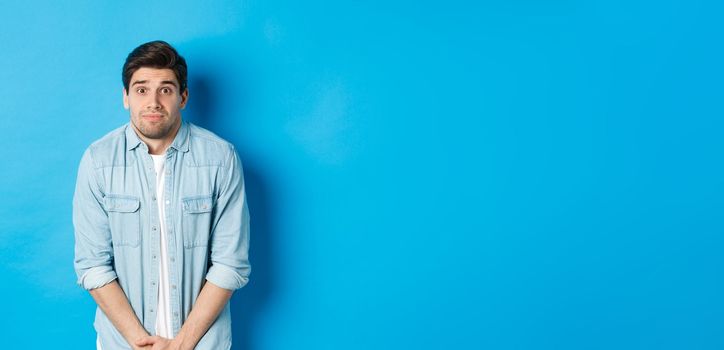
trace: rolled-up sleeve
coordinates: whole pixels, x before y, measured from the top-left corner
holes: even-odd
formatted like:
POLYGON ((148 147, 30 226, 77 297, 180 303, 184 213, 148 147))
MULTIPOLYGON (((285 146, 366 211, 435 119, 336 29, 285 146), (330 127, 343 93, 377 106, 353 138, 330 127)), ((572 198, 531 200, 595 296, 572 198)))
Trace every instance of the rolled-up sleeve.
POLYGON ((82 157, 79 168, 73 202, 73 221, 75 236, 75 250, 74 267, 77 277, 77 283, 86 290, 90 290, 101 287, 115 280, 117 276, 113 268, 113 254, 111 237, 107 214, 102 204, 103 196, 97 177, 96 170, 93 164, 91 149, 89 148, 82 157))
POLYGON ((211 252, 210 257, 211 263, 205 279, 219 287, 230 290, 236 290, 247 284, 251 269, 248 257, 249 239, 249 212, 246 199, 242 167, 238 156, 234 148, 230 146, 222 180, 216 202, 214 221, 210 239, 211 252))

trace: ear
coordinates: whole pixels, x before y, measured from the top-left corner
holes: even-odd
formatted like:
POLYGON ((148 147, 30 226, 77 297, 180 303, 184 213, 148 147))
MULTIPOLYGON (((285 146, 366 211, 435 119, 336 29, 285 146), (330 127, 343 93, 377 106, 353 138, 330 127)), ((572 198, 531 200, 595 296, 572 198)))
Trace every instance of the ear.
POLYGON ((189 97, 188 89, 187 87, 183 93, 181 93, 181 98, 182 100, 180 104, 181 109, 184 109, 188 101, 188 95, 189 97))
POLYGON ((125 109, 129 109, 128 94, 126 89, 124 87, 122 91, 123 95, 123 104, 125 109))

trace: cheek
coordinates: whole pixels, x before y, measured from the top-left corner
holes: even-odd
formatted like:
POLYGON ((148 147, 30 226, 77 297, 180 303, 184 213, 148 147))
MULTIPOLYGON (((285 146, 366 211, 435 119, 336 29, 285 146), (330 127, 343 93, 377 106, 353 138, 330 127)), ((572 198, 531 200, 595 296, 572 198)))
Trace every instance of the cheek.
POLYGON ((130 111, 133 118, 140 118, 140 115, 143 110, 142 108, 137 105, 131 105, 130 111))
POLYGON ((175 98, 169 98, 165 100, 163 104, 166 109, 170 111, 175 110, 179 110, 181 102, 183 102, 179 99, 175 98))

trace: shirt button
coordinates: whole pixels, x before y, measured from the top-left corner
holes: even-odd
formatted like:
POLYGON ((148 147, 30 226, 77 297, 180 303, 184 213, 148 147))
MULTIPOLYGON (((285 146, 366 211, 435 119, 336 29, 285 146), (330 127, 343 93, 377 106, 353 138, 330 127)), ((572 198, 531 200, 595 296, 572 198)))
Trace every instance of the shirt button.
POLYGON ((152 313, 154 312, 154 309, 152 309, 148 310, 152 313))
POLYGON ((152 259, 156 259, 156 255, 154 255, 153 254, 152 259))
POLYGON ((175 262, 175 258, 171 257, 170 260, 171 262, 175 262))
POLYGON ((156 231, 156 227, 154 225, 152 228, 153 231, 156 231))
POLYGON ((152 200, 155 201, 156 201, 156 196, 152 196, 152 200))

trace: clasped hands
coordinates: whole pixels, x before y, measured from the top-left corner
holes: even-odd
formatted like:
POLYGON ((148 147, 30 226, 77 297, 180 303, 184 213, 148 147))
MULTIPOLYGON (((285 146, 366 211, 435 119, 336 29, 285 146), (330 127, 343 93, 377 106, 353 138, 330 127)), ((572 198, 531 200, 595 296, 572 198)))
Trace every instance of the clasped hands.
POLYGON ((152 336, 148 335, 136 340, 134 344, 136 348, 140 349, 155 350, 177 350, 181 349, 180 344, 176 343, 173 339, 164 338, 159 336, 152 336))

